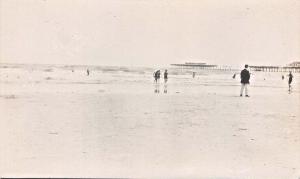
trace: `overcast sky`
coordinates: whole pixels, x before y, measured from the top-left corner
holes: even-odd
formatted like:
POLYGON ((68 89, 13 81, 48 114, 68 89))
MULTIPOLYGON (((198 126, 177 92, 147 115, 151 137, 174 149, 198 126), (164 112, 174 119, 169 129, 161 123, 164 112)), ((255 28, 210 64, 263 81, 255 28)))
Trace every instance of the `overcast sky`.
POLYGON ((0 62, 5 63, 87 64, 94 65, 164 66, 171 63, 196 62, 205 62, 215 64, 229 64, 239 65, 244 63, 270 65, 283 65, 293 61, 300 61, 300 0, 294 0, 150 0, 0 0, 0 46, 0 62))

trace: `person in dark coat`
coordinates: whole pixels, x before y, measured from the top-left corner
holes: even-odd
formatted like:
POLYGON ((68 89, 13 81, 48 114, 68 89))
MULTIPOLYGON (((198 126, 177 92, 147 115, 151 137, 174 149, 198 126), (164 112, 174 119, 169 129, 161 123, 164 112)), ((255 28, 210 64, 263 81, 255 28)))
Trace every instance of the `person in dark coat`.
POLYGON ((241 79, 241 85, 240 96, 243 96, 243 92, 245 88, 245 91, 246 97, 249 97, 248 92, 248 86, 250 82, 249 83, 250 78, 250 74, 248 70, 248 65, 245 65, 245 69, 242 70, 240 75, 241 79))

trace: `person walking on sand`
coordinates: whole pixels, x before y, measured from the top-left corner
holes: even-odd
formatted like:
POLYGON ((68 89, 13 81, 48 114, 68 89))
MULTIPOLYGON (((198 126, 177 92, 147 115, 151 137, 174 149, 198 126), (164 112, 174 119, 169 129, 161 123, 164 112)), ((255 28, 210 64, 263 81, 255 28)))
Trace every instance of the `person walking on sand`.
POLYGON ((290 70, 288 77, 289 79, 288 78, 289 91, 291 91, 291 85, 293 77, 292 73, 291 72, 290 70))
POLYGON ((87 76, 89 76, 90 72, 88 68, 87 71, 87 76))
POLYGON ((246 97, 251 97, 248 94, 248 86, 250 82, 249 83, 250 78, 250 74, 248 70, 248 65, 246 64, 244 69, 242 70, 240 75, 241 79, 241 85, 240 96, 243 96, 243 92, 245 88, 245 91, 246 97))
POLYGON ((168 78, 168 74, 167 70, 165 70, 164 75, 164 93, 167 93, 167 84, 168 78))

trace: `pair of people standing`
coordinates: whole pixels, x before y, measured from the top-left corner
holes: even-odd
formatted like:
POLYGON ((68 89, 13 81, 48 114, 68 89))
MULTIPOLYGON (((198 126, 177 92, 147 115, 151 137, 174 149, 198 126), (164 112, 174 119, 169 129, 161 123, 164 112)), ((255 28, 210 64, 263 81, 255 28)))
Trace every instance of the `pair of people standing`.
MULTIPOLYGON (((154 72, 153 77, 154 75, 155 89, 155 93, 159 93, 160 91, 160 84, 159 86, 160 82, 160 70, 156 70, 158 71, 154 72)), ((164 93, 167 93, 167 88, 168 74, 167 70, 165 70, 164 75, 164 93)))

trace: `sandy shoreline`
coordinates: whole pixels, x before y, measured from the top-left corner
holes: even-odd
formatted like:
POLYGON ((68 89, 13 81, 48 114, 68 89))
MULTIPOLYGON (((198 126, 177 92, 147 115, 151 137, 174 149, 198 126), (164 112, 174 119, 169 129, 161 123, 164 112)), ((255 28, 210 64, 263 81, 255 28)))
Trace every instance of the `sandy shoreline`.
MULTIPOLYGON (((83 177, 219 177, 242 178, 250 177, 257 178, 296 178, 300 176, 300 113, 299 108, 300 104, 298 86, 294 87, 294 93, 288 94, 284 85, 273 88, 260 86, 261 81, 257 80, 250 89, 251 98, 238 97, 239 86, 225 81, 223 86, 215 85, 209 81, 199 81, 199 83, 182 85, 177 81, 170 82, 168 94, 154 94, 152 83, 131 82, 104 84, 58 84, 46 83, 32 84, 6 83, 3 79, 1 83, 0 106, 0 134, 1 138, 0 161, 0 174, 4 177, 14 176, 19 177, 33 176, 46 177, 78 176, 83 177)), ((270 81, 266 85, 273 86, 270 81)))

